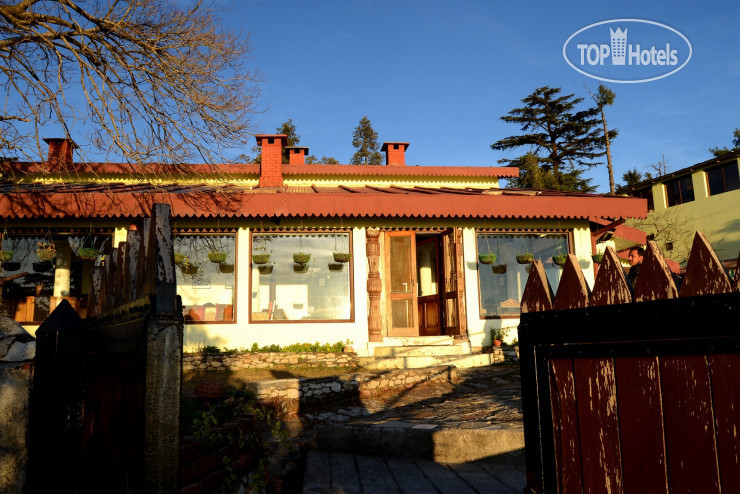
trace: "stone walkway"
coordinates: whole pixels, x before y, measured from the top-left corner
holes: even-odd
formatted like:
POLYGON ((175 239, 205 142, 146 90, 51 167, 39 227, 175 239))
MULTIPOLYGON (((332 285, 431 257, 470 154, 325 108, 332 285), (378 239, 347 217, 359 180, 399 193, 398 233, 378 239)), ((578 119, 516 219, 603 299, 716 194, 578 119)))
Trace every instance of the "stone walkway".
POLYGON ((481 368, 458 369, 459 383, 420 387, 390 400, 367 402, 364 407, 345 408, 302 417, 315 428, 318 451, 311 451, 304 478, 303 494, 325 492, 356 492, 366 494, 393 492, 409 493, 422 492, 460 493, 467 492, 520 492, 526 483, 524 471, 520 381, 518 365, 504 364, 481 368))

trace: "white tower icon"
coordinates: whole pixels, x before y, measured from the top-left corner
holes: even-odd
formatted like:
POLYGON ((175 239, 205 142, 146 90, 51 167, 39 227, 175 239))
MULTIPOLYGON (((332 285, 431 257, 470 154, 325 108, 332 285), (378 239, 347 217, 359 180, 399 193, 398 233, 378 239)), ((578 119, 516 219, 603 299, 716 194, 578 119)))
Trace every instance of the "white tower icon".
POLYGON ((625 61, 627 38, 627 28, 623 31, 618 27, 616 31, 615 31, 610 28, 611 46, 612 65, 625 65, 625 61))

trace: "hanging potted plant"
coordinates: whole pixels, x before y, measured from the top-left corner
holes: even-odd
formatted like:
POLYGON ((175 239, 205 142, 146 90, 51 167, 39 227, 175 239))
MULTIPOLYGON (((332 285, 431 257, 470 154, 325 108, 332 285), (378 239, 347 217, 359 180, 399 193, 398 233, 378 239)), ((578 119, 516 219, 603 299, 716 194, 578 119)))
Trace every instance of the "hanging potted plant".
POLYGON ((92 235, 92 229, 91 227, 88 234, 82 242, 82 243, 76 250, 77 255, 84 260, 94 260, 98 258, 102 253, 102 249, 96 248, 95 245, 95 239, 92 235))
POLYGON ((507 272, 507 265, 505 264, 500 264, 496 265, 491 265, 492 272, 495 274, 503 274, 507 272))
POLYGON ((267 250, 266 242, 268 241, 267 237, 263 236, 258 236, 255 240, 254 244, 258 245, 256 249, 253 248, 252 260, 253 264, 262 265, 266 264, 270 262, 271 252, 267 250))
POLYGON ((338 249, 337 246, 337 236, 342 236, 343 240, 346 237, 343 235, 335 235, 335 246, 333 254, 333 258, 336 263, 346 263, 350 261, 351 257, 351 253, 346 248, 338 249))
POLYGON ((6 245, 7 237, 7 233, 4 229, 0 238, 0 263, 4 263, 12 260, 14 255, 14 250, 9 248, 6 245))
POLYGON ((559 266, 564 266, 567 259, 567 253, 562 241, 562 237, 560 237, 554 250, 552 258, 553 263, 559 266))
POLYGON ((300 274, 307 273, 308 271, 308 265, 305 263, 295 263, 293 266, 293 271, 300 274))
POLYGON ((531 264, 534 259, 534 255, 531 246, 527 248, 524 236, 522 237, 522 241, 524 252, 516 255, 516 259, 517 263, 522 264, 531 264))
POLYGON ((598 253, 600 254, 593 254, 592 257, 593 262, 598 264, 602 262, 604 254, 602 253, 598 253))
POLYGON ((330 271, 337 272, 339 272, 343 270, 343 266, 344 266, 343 262, 337 262, 333 263, 328 263, 328 267, 330 271))
POLYGON ((310 261, 311 254, 303 252, 302 244, 303 240, 302 235, 299 235, 299 251, 293 254, 293 259, 294 263, 301 265, 306 264, 310 261))
POLYGON ((56 259, 57 252, 54 243, 50 241, 46 241, 39 242, 36 250, 36 254, 39 260, 44 261, 50 261, 56 259))
POLYGON ((272 273, 273 271, 274 265, 272 264, 264 264, 258 266, 258 271, 260 275, 268 275, 272 273))
POLYGON ((179 252, 174 252, 174 261, 176 265, 180 266, 184 265, 188 265, 190 264, 190 260, 188 256, 183 253, 179 252))
POLYGON ((227 255, 226 250, 222 247, 220 237, 216 236, 211 237, 207 237, 206 243, 208 248, 207 257, 210 262, 215 263, 221 263, 226 261, 227 255))
POLYGON ((489 245, 489 237, 485 235, 485 248, 480 251, 478 255, 478 259, 481 264, 486 264, 490 265, 494 264, 498 256, 497 254, 492 252, 489 245))

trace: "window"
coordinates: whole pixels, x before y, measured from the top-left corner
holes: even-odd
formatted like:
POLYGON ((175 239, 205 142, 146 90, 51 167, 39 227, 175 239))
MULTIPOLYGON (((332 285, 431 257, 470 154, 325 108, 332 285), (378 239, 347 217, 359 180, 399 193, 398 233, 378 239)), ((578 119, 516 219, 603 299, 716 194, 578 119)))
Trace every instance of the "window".
POLYGON ((648 188, 634 191, 632 194, 633 197, 637 197, 642 198, 647 200, 647 207, 648 211, 653 211, 654 209, 653 196, 652 191, 652 187, 648 188))
POLYGON ((477 252, 479 256, 483 254, 496 254, 496 261, 492 264, 478 263, 480 314, 481 318, 494 318, 511 316, 518 317, 520 313, 520 301, 527 281, 530 264, 518 264, 516 255, 528 253, 533 254, 534 259, 542 261, 551 287, 556 290, 563 269, 554 263, 551 257, 561 254, 569 254, 568 233, 516 234, 499 234, 477 233, 477 252))
POLYGON ((707 181, 710 195, 716 195, 733 190, 740 189, 740 177, 737 163, 733 162, 711 168, 706 170, 707 181))
POLYGON ((694 193, 692 179, 690 175, 665 182, 666 195, 669 207, 693 201, 694 199, 694 193))
POLYGON ((349 321, 353 319, 351 292, 352 265, 351 260, 351 237, 349 233, 254 233, 252 237, 251 318, 252 322, 271 321, 349 321))
POLYGON ((178 267, 176 271, 178 293, 182 300, 184 318, 186 322, 234 322, 235 276, 235 251, 236 241, 234 235, 177 235, 174 240, 175 262, 178 267))
POLYGON ((104 249, 110 247, 110 236, 77 236, 48 235, 44 236, 7 236, 2 242, 3 259, 1 276, 6 280, 1 285, 0 315, 11 318, 21 323, 40 323, 53 311, 62 300, 67 300, 76 311, 84 318, 86 313, 91 268, 100 260, 101 256, 87 256, 86 260, 78 256, 80 247, 91 249, 95 247, 102 253, 104 249))

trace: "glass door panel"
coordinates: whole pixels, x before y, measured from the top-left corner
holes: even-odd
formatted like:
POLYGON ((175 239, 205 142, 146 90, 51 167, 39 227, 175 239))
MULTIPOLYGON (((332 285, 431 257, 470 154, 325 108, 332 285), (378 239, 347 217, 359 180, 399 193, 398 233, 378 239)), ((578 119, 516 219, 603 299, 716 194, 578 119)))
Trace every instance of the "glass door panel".
POLYGON ((415 232, 386 232, 386 262, 388 302, 386 306, 388 310, 388 336, 418 336, 418 331, 416 311, 417 304, 415 238, 415 232))

